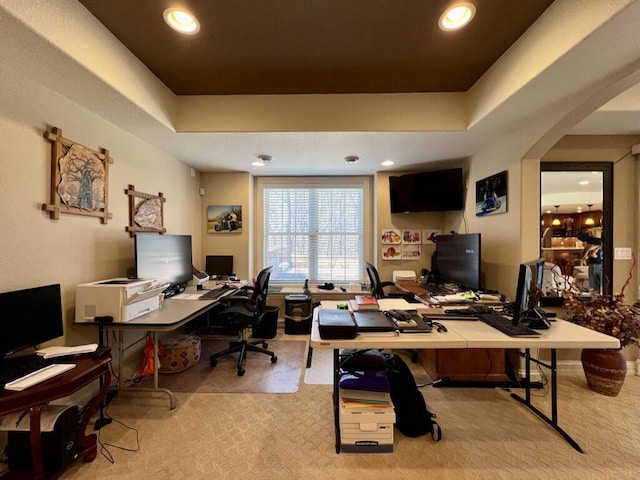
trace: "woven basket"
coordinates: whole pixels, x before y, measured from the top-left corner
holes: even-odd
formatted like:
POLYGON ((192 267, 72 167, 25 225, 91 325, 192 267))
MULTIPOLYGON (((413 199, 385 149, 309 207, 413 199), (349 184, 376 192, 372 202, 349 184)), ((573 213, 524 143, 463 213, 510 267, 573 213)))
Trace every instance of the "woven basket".
POLYGON ((159 355, 160 365, 158 371, 162 373, 175 373, 183 371, 194 365, 199 361, 201 354, 201 338, 196 335, 186 334, 160 340, 160 346, 165 353, 159 355))

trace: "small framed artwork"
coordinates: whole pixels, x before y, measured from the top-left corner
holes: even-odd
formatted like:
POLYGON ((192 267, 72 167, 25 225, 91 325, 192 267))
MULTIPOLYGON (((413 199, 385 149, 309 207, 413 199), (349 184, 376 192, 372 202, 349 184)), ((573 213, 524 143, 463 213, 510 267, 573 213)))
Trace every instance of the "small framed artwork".
POLYGON ((242 233, 242 207, 238 205, 225 205, 223 206, 208 206, 207 211, 207 233, 242 233))
POLYGON ((382 248, 382 260, 401 260, 402 256, 402 246, 397 246, 390 245, 382 248))
POLYGON ((507 212, 507 170, 501 172, 476 182, 476 216, 480 217, 490 215, 503 213, 507 212))
POLYGON ((383 229, 381 233, 381 237, 380 237, 382 245, 398 245, 402 243, 401 231, 396 229, 383 229))
POLYGON ((420 245, 403 245, 401 257, 402 257, 402 260, 417 260, 421 259, 421 253, 422 253, 420 245))
POLYGON ((421 230, 402 230, 402 244, 421 244, 421 230))
POLYGON ((437 229, 424 229, 426 230, 422 230, 422 244, 435 244, 436 239, 437 235, 441 235, 441 230, 437 229))
POLYGON ((163 206, 166 200, 161 191, 158 195, 150 194, 136 191, 134 185, 129 185, 125 192, 129 199, 129 225, 125 229, 132 238, 138 232, 152 232, 164 234, 166 230, 163 225, 163 206))

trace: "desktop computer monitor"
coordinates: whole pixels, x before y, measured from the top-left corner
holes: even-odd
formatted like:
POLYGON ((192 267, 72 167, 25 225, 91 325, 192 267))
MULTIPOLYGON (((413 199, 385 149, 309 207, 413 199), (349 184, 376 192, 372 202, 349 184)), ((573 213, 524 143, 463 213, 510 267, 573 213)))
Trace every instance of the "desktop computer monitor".
POLYGON ((233 256, 229 255, 206 255, 205 269, 206 273, 213 279, 220 277, 228 277, 234 274, 233 267, 233 256))
POLYGON ((481 290, 481 237, 480 233, 468 234, 437 235, 435 257, 436 263, 435 273, 439 281, 454 283, 459 287, 464 289, 481 290))
POLYGON ((513 324, 542 322, 546 322, 546 318, 543 311, 537 306, 541 295, 544 269, 544 259, 541 258, 520 264, 517 285, 515 300, 512 307, 513 311, 513 324))
POLYGON ((35 346, 50 340, 63 336, 63 321, 61 301, 61 291, 59 283, 51 285, 15 291, 0 293, 0 360, 5 356, 23 349, 35 346))
POLYGON ((170 284, 170 290, 181 291, 187 282, 193 279, 192 260, 192 244, 190 235, 163 235, 152 233, 137 233, 134 239, 136 278, 155 279, 161 282, 166 282, 170 284))

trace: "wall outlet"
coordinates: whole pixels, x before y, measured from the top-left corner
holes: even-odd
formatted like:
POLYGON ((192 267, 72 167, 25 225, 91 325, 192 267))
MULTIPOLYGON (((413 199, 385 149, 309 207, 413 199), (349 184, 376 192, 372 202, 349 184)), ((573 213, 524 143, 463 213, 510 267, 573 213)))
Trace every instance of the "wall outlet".
POLYGON ((614 250, 614 260, 631 260, 632 258, 632 249, 630 248, 620 248, 616 247, 614 250))

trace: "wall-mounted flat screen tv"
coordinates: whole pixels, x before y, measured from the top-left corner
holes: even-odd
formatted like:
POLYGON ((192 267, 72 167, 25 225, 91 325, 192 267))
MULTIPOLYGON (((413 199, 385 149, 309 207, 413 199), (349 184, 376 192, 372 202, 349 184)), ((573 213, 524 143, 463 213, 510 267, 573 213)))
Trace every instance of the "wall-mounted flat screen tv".
POLYGON ((444 170, 414 173, 389 177, 390 203, 391 213, 432 212, 441 211, 459 211, 464 209, 464 185, 462 167, 444 170))

